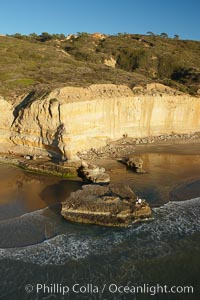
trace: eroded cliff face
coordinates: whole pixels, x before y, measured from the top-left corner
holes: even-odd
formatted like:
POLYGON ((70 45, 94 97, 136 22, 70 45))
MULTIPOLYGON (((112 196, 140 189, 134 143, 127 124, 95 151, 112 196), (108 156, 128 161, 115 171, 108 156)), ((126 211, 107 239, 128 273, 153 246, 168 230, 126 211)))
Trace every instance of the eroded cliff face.
POLYGON ((14 118, 13 115, 13 109, 12 105, 7 102, 4 98, 0 96, 0 152, 8 151, 7 150, 8 148, 12 146, 12 142, 10 140, 10 129, 14 118))
POLYGON ((26 149, 27 146, 30 151, 37 152, 42 150, 46 152, 50 151, 55 154, 72 159, 77 159, 76 152, 86 150, 92 147, 97 148, 104 145, 108 139, 116 139, 120 138, 125 134, 131 137, 139 137, 154 136, 162 134, 181 133, 191 133, 196 131, 200 131, 200 98, 192 97, 188 95, 179 93, 166 87, 159 85, 150 85, 143 91, 132 90, 125 86, 118 86, 110 84, 104 85, 93 85, 88 88, 78 88, 68 87, 56 89, 47 95, 30 102, 19 110, 12 127, 10 139, 19 149, 26 149))

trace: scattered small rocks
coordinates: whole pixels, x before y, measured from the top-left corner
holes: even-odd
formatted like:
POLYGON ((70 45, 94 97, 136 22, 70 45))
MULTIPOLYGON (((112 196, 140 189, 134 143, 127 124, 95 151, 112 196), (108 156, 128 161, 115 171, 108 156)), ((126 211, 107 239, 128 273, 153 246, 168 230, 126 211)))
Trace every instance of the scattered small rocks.
POLYGON ((108 142, 106 146, 96 149, 98 148, 92 148, 87 151, 79 152, 77 154, 81 159, 90 160, 97 158, 101 158, 106 157, 115 158, 128 157, 132 154, 133 154, 137 145, 157 143, 186 140, 194 140, 200 138, 200 132, 185 134, 177 134, 172 132, 171 134, 167 135, 152 136, 141 138, 132 138, 125 135, 124 137, 116 141, 108 142))
POLYGON ((27 160, 36 160, 37 158, 38 157, 34 154, 35 155, 26 155, 23 157, 27 160))
POLYGON ((122 142, 118 144, 108 143, 105 147, 97 148, 99 149, 93 148, 92 148, 87 151, 85 151, 77 153, 77 154, 81 159, 92 160, 96 158, 110 157, 111 158, 120 158, 120 157, 129 155, 133 153, 135 148, 135 144, 130 143, 129 145, 122 142))
POLYGON ((31 160, 31 156, 30 155, 26 155, 23 157, 27 160, 31 160))

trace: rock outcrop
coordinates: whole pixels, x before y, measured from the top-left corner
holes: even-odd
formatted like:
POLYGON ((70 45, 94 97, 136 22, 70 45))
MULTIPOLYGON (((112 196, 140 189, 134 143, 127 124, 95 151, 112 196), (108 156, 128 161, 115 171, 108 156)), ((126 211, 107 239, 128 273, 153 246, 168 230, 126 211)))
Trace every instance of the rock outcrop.
POLYGON ((80 177, 82 177, 85 182, 100 184, 108 184, 110 181, 110 176, 105 172, 105 168, 92 164, 88 164, 87 162, 83 161, 82 162, 81 166, 79 169, 79 173, 80 177))
POLYGON ((4 152, 10 150, 10 149, 13 145, 14 144, 10 141, 10 137, 11 127, 14 117, 13 116, 13 109, 12 105, 5 100, 4 99, 3 97, 0 97, 0 110, 1 114, 0 121, 0 152, 4 152))
MULTIPOLYGON (((94 147, 97 148, 105 146, 108 140, 114 140, 122 138, 124 136, 136 138, 136 139, 163 135, 164 136, 174 133, 180 134, 189 133, 193 133, 200 130, 200 98, 187 95, 174 90, 159 84, 151 84, 141 90, 132 90, 126 86, 120 86, 109 84, 101 84, 97 85, 93 85, 87 88, 75 87, 71 87, 59 88, 47 93, 29 94, 22 102, 15 111, 15 118, 14 123, 10 105, 8 103, 5 111, 2 107, 5 115, 9 114, 8 122, 0 120, 0 124, 8 124, 1 126, 2 133, 6 127, 6 132, 12 126, 10 134, 10 139, 15 147, 16 152, 35 154, 50 154, 64 159, 73 160, 78 160, 77 153, 94 147)), ((7 140, 7 135, 5 135, 3 140, 7 140)))
POLYGON ((117 62, 116 61, 113 57, 111 57, 109 58, 104 60, 104 64, 107 66, 114 68, 115 68, 117 62))
POLYGON ((128 187, 108 186, 90 185, 86 185, 81 188, 83 189, 72 193, 62 204, 62 209, 61 213, 66 220, 75 222, 95 224, 99 225, 108 226, 112 226, 125 227, 137 222, 140 222, 151 218, 151 210, 149 206, 144 199, 138 199, 132 190, 128 187))
POLYGON ((135 156, 124 160, 124 161, 128 167, 129 167, 134 171, 137 173, 146 173, 144 169, 143 168, 143 161, 140 157, 136 156, 135 156))

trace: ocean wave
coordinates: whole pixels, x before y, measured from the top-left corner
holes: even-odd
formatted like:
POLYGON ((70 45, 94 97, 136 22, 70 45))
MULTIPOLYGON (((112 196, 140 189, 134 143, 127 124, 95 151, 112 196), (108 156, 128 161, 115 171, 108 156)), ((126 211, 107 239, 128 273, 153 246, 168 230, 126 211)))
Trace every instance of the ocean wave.
MULTIPOLYGON (((24 247, 16 248, 0 249, 0 259, 6 258, 43 265, 62 265, 71 260, 83 259, 91 255, 103 255, 113 253, 119 254, 125 249, 130 252, 135 259, 142 258, 163 256, 169 254, 181 247, 181 243, 177 245, 177 242, 187 237, 196 232, 200 233, 200 198, 196 198, 190 200, 178 202, 170 202, 161 207, 153 209, 154 221, 147 222, 124 229, 103 228, 101 229, 97 226, 89 226, 85 225, 80 227, 66 222, 62 225, 57 224, 56 226, 65 226, 63 232, 47 240, 45 240, 37 244, 24 247)), ((44 216, 44 210, 30 215, 33 217, 44 216)), ((51 223, 53 220, 49 216, 45 216, 46 220, 51 223)), ((29 217, 27 214, 21 219, 29 217)))

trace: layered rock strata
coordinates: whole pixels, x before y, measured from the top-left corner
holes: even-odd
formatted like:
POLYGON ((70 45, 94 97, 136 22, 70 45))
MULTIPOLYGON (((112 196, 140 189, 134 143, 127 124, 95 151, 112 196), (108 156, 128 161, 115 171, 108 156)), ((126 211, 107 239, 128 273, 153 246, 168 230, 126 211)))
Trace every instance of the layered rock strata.
POLYGON ((71 87, 59 88, 47 93, 45 92, 36 94, 32 93, 25 98, 12 113, 12 106, 8 103, 2 102, 2 110, 6 120, 0 120, 0 140, 8 142, 8 137, 14 146, 15 144, 15 151, 30 154, 48 154, 70 160, 78 160, 77 153, 83 151, 93 148, 97 149, 106 145, 108 140, 115 140, 124 137, 132 137, 136 139, 144 139, 148 137, 159 136, 165 136, 173 134, 181 135, 186 133, 190 134, 200 130, 200 98, 187 95, 161 85, 155 84, 151 84, 144 88, 136 88, 132 90, 126 86, 120 86, 109 84, 101 84, 99 85, 93 85, 87 88, 75 87, 71 87))
POLYGON ((7 102, 3 97, 0 97, 0 152, 4 152, 9 150, 12 146, 13 144, 10 140, 11 127, 13 120, 13 109, 12 105, 7 102))
POLYGON ((138 200, 136 196, 132 190, 128 187, 108 186, 90 185, 86 185, 81 188, 83 189, 72 193, 62 204, 62 209, 61 213, 66 220, 75 222, 95 224, 99 225, 108 226, 112 226, 125 227, 137 222, 145 221, 150 219, 152 213, 150 208, 146 201, 141 199, 138 200))

